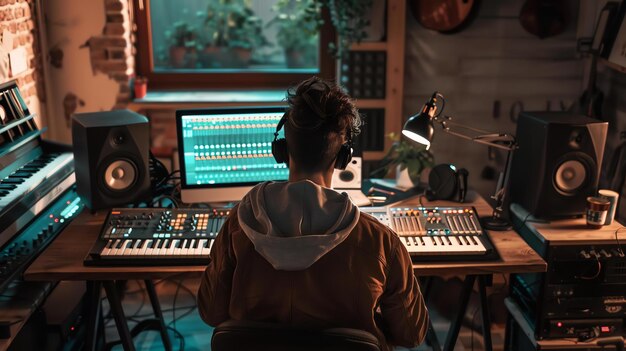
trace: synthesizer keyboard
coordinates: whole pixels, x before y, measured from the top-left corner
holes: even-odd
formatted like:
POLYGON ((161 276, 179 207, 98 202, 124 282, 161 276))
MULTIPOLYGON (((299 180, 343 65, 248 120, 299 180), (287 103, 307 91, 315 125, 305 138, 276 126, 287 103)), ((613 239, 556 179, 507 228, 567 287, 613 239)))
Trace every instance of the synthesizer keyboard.
POLYGON ((33 261, 82 210, 83 205, 75 190, 75 180, 72 147, 43 140, 41 136, 44 130, 38 128, 35 122, 35 115, 31 114, 17 87, 16 80, 0 84, 0 295, 2 299, 0 306, 0 319, 5 325, 0 333, 0 350, 9 346, 8 338, 12 338, 19 333, 23 325, 33 320, 28 318, 41 308, 43 302, 51 292, 56 284, 27 282, 22 281, 22 274, 33 261))
POLYGON ((105 222, 99 237, 84 262, 85 265, 102 266, 129 265, 206 265, 209 261, 209 253, 213 243, 229 213, 229 209, 199 209, 135 208, 119 208, 111 210, 105 222))
POLYGON ((453 260, 495 260, 499 257, 488 235, 481 227, 478 215, 473 207, 371 207, 361 208, 362 212, 369 214, 396 232, 414 261, 453 260))
MULTIPOLYGON (((229 213, 229 209, 209 209, 123 208, 111 209, 98 238, 83 264, 94 266, 188 265, 208 265, 210 249, 229 213)), ((392 229, 397 233, 414 261, 459 260, 494 260, 499 257, 487 234, 482 228, 474 208, 470 207, 401 208, 397 207, 367 207, 361 209, 392 229)))
POLYGON ((20 198, 25 194, 34 189, 47 179, 51 175, 56 174, 58 170, 65 168, 71 169, 73 167, 67 167, 73 162, 73 155, 71 152, 42 154, 32 160, 22 165, 14 171, 10 173, 0 180, 0 213, 12 203, 20 198))

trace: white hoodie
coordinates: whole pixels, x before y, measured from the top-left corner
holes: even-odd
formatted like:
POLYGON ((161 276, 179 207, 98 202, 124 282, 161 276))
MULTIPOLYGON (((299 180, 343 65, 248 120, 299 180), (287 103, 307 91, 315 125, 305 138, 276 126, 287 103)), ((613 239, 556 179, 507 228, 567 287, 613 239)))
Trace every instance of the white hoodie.
POLYGON ((359 220, 360 211, 350 200, 348 196, 318 185, 308 180, 293 182, 265 182, 254 187, 241 201, 238 211, 238 220, 244 232, 254 245, 256 251, 270 263, 276 270, 294 271, 306 269, 346 239, 359 220))

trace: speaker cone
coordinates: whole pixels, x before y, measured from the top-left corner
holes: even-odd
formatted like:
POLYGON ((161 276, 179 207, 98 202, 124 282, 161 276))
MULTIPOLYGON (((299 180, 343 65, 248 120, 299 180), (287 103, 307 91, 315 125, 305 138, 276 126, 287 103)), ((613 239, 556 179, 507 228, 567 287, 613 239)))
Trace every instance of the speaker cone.
POLYGON ((344 170, 339 173, 339 179, 344 182, 349 182, 353 180, 354 180, 355 176, 354 172, 351 170, 344 170))
POLYGON ((587 179, 587 171, 585 165, 581 162, 577 160, 567 160, 558 166, 554 175, 554 183, 556 187, 561 193, 568 194, 573 194, 584 185, 587 179))
POLYGON ((104 184, 109 190, 118 191, 122 191, 127 190, 133 186, 137 179, 137 174, 135 165, 131 161, 124 159, 119 159, 109 164, 104 173, 104 184))

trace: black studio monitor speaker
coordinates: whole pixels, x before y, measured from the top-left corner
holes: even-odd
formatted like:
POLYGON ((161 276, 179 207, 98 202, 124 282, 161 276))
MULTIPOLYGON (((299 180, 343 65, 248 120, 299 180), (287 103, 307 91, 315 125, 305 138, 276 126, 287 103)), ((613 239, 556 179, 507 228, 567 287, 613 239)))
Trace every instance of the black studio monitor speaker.
POLYGON ((88 207, 93 210, 114 207, 149 199, 150 194, 149 153, 149 123, 146 117, 128 110, 114 110, 110 111, 77 114, 73 116, 72 127, 72 132, 77 191, 88 207))
POLYGON ((582 215, 585 209, 587 197, 596 194, 609 123, 579 115, 563 112, 522 112, 519 116, 516 135, 519 147, 514 154, 512 162, 510 187, 511 201, 520 204, 536 217, 545 218, 555 218, 582 215))

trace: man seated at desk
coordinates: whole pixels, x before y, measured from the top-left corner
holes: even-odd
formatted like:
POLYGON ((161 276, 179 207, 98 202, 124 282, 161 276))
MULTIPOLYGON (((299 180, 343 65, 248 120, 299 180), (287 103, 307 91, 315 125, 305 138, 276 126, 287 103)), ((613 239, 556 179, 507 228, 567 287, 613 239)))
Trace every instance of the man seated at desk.
POLYGON ((228 319, 270 322, 312 329, 343 327, 365 330, 375 335, 385 350, 394 345, 413 347, 421 343, 427 331, 428 313, 412 268, 410 256, 395 233, 372 217, 360 212, 347 196, 330 189, 333 169, 347 157, 340 150, 351 152, 351 136, 359 131, 360 117, 349 97, 337 86, 314 77, 300 84, 286 96, 289 108, 277 128, 284 122, 290 179, 286 182, 265 182, 252 189, 233 210, 217 238, 210 253, 211 261, 204 274, 198 295, 199 312, 204 321, 215 327, 228 319))

